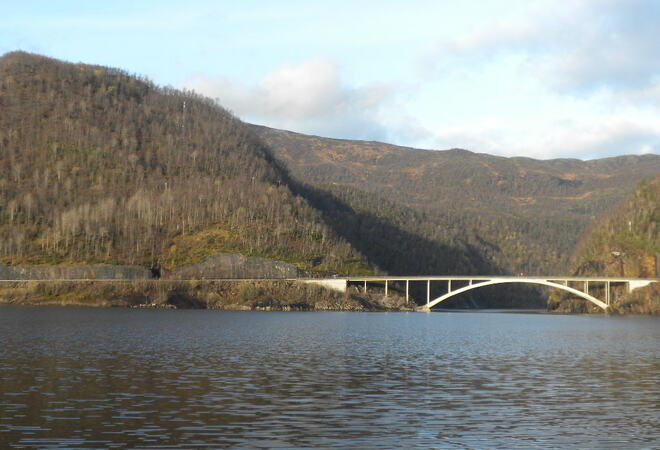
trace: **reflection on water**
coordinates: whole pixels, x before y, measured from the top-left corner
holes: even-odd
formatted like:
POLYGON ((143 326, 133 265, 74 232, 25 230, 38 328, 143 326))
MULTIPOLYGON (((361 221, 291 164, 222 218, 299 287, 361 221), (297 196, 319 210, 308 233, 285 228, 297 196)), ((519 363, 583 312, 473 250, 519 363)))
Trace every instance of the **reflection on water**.
POLYGON ((2 307, 0 315, 0 447, 196 448, 201 447, 354 447, 433 446, 447 448, 519 447, 648 448, 658 443, 660 424, 659 319, 511 314, 393 313, 295 313, 2 307))

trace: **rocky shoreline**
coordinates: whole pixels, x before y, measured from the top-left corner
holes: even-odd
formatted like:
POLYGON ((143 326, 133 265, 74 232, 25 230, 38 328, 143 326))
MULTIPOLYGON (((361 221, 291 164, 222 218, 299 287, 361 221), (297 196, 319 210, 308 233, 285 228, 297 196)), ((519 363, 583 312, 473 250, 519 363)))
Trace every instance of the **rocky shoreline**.
MULTIPOLYGON (((624 292, 616 292, 615 298, 610 307, 608 314, 617 315, 660 315, 660 283, 654 283, 654 284, 638 289, 630 293, 624 292)), ((594 314, 603 313, 601 309, 589 302, 579 299, 574 298, 563 292, 553 292, 548 301, 548 310, 551 312, 581 314, 594 314)))
POLYGON ((274 281, 205 281, 201 280, 175 281, 161 279, 157 280, 94 281, 5 281, 0 284, 0 303, 31 306, 46 305, 186 309, 268 310, 287 311, 414 311, 414 305, 406 305, 405 299, 393 293, 385 297, 379 293, 365 294, 353 289, 345 293, 337 292, 318 286, 288 280, 274 281))

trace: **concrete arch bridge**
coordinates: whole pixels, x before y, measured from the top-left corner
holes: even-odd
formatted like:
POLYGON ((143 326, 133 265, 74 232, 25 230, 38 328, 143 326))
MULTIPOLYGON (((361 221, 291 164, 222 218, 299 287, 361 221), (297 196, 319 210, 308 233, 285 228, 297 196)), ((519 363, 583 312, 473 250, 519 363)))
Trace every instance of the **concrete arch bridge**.
POLYGON ((344 290, 349 286, 357 286, 362 287, 366 293, 368 288, 375 285, 384 286, 385 297, 394 283, 400 285, 405 282, 405 290, 406 302, 410 301, 409 289, 412 282, 426 282, 426 304, 418 307, 419 311, 429 311, 434 307, 457 295, 486 286, 505 284, 529 284, 546 286, 569 292, 596 305, 605 311, 610 307, 612 295, 612 287, 617 286, 624 286, 629 292, 656 282, 660 282, 658 278, 649 279, 627 278, 587 277, 541 277, 511 276, 417 276, 411 277, 386 276, 382 277, 355 277, 327 280, 317 280, 321 285, 325 281, 335 289, 344 290), (445 291, 441 296, 432 297, 432 283, 442 282, 445 291))

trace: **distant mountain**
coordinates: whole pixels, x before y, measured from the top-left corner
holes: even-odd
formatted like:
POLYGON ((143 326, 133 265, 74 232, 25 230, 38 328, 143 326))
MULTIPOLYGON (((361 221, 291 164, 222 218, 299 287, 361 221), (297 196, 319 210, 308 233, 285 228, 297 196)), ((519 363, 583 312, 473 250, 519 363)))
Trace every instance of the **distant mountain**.
MULTIPOLYGON (((497 271, 508 273, 543 274, 566 274, 569 270, 569 258, 581 236, 594 220, 629 194, 640 179, 660 173, 660 155, 624 156, 587 161, 572 159, 538 160, 520 157, 506 158, 460 150, 432 151, 401 147, 382 143, 333 139, 311 136, 253 125, 254 130, 272 150, 275 157, 285 165, 293 176, 303 182, 331 192, 356 210, 376 216, 400 229, 438 245, 462 243, 480 254, 485 264, 497 271)), ((406 271, 393 259, 385 267, 393 272, 406 271)), ((435 272, 431 263, 426 272, 435 272)))
POLYGON ((220 251, 292 262, 301 269, 323 272, 365 272, 368 261, 324 222, 321 213, 294 191, 287 174, 252 130, 214 102, 189 92, 157 87, 148 81, 116 69, 65 62, 17 51, 0 57, 0 264, 121 264, 138 265, 158 271, 174 269, 199 262, 220 251))

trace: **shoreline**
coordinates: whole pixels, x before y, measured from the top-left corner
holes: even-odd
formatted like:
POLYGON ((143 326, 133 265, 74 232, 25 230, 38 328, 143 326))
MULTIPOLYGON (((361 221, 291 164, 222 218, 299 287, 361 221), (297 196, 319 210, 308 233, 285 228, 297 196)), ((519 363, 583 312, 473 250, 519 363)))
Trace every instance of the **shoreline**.
POLYGON ((81 281, 39 280, 22 280, 14 281, 0 280, 0 304, 40 306, 44 305, 65 306, 148 308, 173 309, 275 310, 326 311, 414 311, 414 304, 406 305, 405 299, 393 293, 386 297, 377 293, 359 293, 354 290, 339 292, 318 285, 281 279, 275 280, 183 280, 154 279, 150 280, 87 280, 81 281))
MULTIPOLYGON (((161 279, 98 279, 64 280, 0 280, 0 305, 49 306, 118 307, 145 309, 204 309, 258 311, 328 311, 413 312, 422 306, 412 302, 406 303, 405 297, 392 290, 387 296, 377 291, 365 293, 353 288, 340 292, 319 285, 284 279, 207 279, 187 280, 161 279)), ((586 310, 582 302, 569 301, 562 304, 549 302, 548 308, 439 308, 433 312, 473 313, 478 312, 540 314, 571 314, 605 316, 660 316, 656 309, 631 308, 627 305, 615 305, 608 313, 601 310, 586 310)))
POLYGON ((536 309, 498 309, 494 308, 474 309, 443 309, 428 311, 419 311, 413 308, 403 309, 309 309, 287 308, 259 307, 240 306, 236 307, 192 308, 180 308, 164 305, 137 305, 133 306, 101 305, 51 302, 29 303, 13 303, 0 300, 0 308, 7 307, 30 308, 73 308, 96 309, 156 310, 219 311, 246 312, 306 312, 325 313, 340 312, 345 313, 349 312, 360 313, 430 313, 471 314, 519 314, 559 316, 617 317, 660 317, 656 314, 632 313, 623 314, 613 313, 593 313, 540 310, 536 309))

